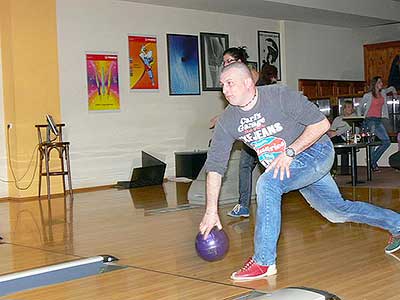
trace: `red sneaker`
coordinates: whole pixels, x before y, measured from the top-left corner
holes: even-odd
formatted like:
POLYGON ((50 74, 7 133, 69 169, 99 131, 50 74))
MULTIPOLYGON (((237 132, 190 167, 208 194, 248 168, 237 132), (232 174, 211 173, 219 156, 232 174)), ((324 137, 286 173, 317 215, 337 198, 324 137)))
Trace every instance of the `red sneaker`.
POLYGON ((236 281, 245 281, 257 279, 268 276, 273 275, 277 273, 276 265, 264 266, 259 265, 251 258, 249 258, 243 267, 239 270, 231 275, 231 279, 235 280, 236 281))

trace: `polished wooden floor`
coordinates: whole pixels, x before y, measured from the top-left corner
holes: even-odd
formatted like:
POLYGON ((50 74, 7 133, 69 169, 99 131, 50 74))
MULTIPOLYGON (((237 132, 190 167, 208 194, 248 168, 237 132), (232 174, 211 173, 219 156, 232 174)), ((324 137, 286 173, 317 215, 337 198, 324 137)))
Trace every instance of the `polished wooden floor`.
MULTIPOLYGON (((50 300, 63 299, 87 300, 92 299, 223 299, 244 294, 254 289, 271 292, 289 286, 304 286, 330 291, 343 299, 360 300, 400 300, 400 257, 386 255, 383 250, 389 237, 385 231, 364 225, 352 224, 331 224, 306 204, 297 192, 286 195, 283 204, 282 232, 278 248, 278 274, 269 278, 245 283, 232 282, 229 277, 253 252, 254 217, 238 220, 225 216, 232 206, 221 207, 221 217, 224 227, 230 238, 230 251, 223 261, 211 263, 201 260, 195 253, 194 240, 203 211, 203 207, 185 207, 187 190, 190 184, 167 182, 162 186, 127 190, 113 189, 76 194, 73 204, 69 199, 54 198, 49 206, 48 200, 0 202, 0 232, 6 242, 0 245, 0 273, 3 274, 80 258, 109 253, 120 258, 119 264, 127 265, 129 268, 5 296, 0 299, 46 299, 50 300), (175 206, 186 208, 174 211, 175 206)), ((400 211, 400 188, 342 187, 345 198, 366 201, 400 211)))

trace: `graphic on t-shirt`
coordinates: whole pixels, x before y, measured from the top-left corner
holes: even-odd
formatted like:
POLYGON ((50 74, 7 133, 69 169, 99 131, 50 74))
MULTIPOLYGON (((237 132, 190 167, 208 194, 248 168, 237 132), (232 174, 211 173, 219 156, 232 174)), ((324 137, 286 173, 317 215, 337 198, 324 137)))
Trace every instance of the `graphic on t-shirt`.
POLYGON ((268 137, 251 143, 251 147, 256 151, 260 162, 266 167, 278 156, 283 153, 286 147, 286 141, 281 138, 273 136, 268 137))
POLYGON ((240 125, 237 130, 240 134, 239 139, 248 144, 266 137, 275 135, 283 130, 281 123, 277 122, 273 124, 267 125, 265 124, 266 122, 265 118, 260 115, 262 114, 256 114, 250 118, 241 118, 240 125), (252 119, 258 117, 258 119, 252 119))
POLYGON ((285 150, 286 146, 285 140, 276 136, 279 132, 283 131, 283 127, 280 122, 269 124, 263 115, 258 112, 249 117, 242 117, 240 120, 240 124, 237 129, 240 135, 239 138, 241 140, 252 148, 257 152, 260 162, 265 166, 272 162, 277 156, 285 150))

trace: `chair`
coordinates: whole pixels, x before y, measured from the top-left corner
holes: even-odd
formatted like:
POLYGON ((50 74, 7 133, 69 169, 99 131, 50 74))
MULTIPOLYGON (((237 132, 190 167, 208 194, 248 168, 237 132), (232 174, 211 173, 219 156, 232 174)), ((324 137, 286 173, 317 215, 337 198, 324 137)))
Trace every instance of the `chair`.
MULTIPOLYGON (((335 148, 335 155, 334 162, 332 168, 335 174, 336 173, 338 165, 338 157, 340 154, 341 158, 341 162, 340 175, 348 175, 350 174, 349 169, 349 156, 351 152, 352 151, 346 148, 335 148)), ((344 142, 342 138, 338 136, 336 136, 331 138, 332 142, 335 144, 340 144, 344 142)))
POLYGON ((341 160, 340 175, 350 175, 349 168, 349 156, 351 152, 350 150, 346 149, 335 149, 335 157, 333 166, 333 170, 337 170, 338 161, 338 157, 339 155, 341 156, 341 160))
POLYGON ((48 125, 35 125, 37 130, 39 145, 38 150, 40 154, 39 169, 39 185, 38 196, 40 201, 41 194, 41 190, 42 176, 46 176, 47 184, 47 198, 50 202, 51 199, 50 176, 62 176, 62 179, 64 196, 66 195, 65 180, 66 175, 68 179, 69 193, 72 200, 73 198, 72 182, 71 178, 70 163, 69 147, 70 143, 62 140, 62 128, 65 127, 65 124, 56 124, 59 134, 51 141, 50 136, 48 125), (58 156, 60 160, 60 165, 61 169, 50 171, 50 155, 53 149, 58 152, 58 156), (43 171, 43 160, 45 165, 45 171, 43 171), (46 139, 43 138, 45 135, 46 139), (64 159, 66 164, 64 164, 64 159))

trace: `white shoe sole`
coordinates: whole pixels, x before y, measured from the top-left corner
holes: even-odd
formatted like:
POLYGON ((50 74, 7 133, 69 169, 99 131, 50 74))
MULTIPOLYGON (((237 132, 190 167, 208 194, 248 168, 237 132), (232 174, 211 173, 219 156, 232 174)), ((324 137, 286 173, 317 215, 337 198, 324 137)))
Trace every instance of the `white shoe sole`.
POLYGON ((261 275, 256 276, 252 277, 236 277, 236 272, 233 273, 230 278, 235 281, 248 281, 255 280, 270 276, 277 274, 277 270, 276 265, 272 265, 268 268, 267 272, 261 275))
POLYGON ((389 251, 385 250, 386 255, 387 254, 391 254, 395 252, 400 250, 400 247, 398 247, 394 249, 389 251))
POLYGON ((226 214, 231 217, 238 218, 242 217, 247 218, 251 215, 248 214, 244 215, 234 215, 230 213, 226 214))

